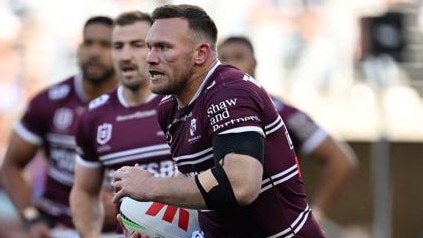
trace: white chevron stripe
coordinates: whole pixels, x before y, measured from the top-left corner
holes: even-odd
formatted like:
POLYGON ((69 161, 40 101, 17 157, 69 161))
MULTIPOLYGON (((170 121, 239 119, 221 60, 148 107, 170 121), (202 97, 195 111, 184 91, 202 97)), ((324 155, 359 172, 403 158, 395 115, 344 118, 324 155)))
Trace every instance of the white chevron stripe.
POLYGON ((307 220, 309 215, 311 211, 308 204, 307 204, 306 208, 299 214, 293 223, 291 223, 290 227, 287 228, 282 231, 270 236, 266 238, 288 238, 292 237, 301 230, 307 220))
POLYGON ((134 154, 138 154, 147 153, 152 151, 161 150, 169 150, 169 145, 167 144, 159 144, 157 145, 149 146, 145 147, 128 150, 118 152, 105 155, 100 157, 100 160, 104 160, 115 159, 119 157, 124 157, 129 156, 134 154))
POLYGON ((202 157, 204 154, 209 153, 211 152, 212 154, 212 150, 213 148, 211 147, 209 148, 208 148, 202 151, 192 154, 185 155, 176 157, 174 157, 174 159, 177 163, 180 160, 188 159, 192 159, 198 157, 202 157))
POLYGON ((157 156, 165 155, 169 155, 170 154, 170 150, 162 150, 158 151, 154 151, 147 153, 135 154, 123 157, 113 158, 115 159, 110 159, 106 161, 103 161, 105 166, 123 162, 130 161, 136 159, 149 158, 157 156))

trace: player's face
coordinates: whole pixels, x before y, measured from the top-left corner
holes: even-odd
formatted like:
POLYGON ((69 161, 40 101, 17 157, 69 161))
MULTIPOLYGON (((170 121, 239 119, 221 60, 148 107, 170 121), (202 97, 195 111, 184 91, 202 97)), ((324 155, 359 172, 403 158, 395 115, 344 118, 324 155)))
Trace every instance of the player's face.
POLYGON ((111 58, 111 35, 112 27, 104 24, 98 23, 94 23, 87 25, 84 31, 84 37, 83 42, 78 49, 78 53, 79 63, 85 79, 95 84, 98 84, 108 79, 115 74, 114 73, 111 58))
POLYGON ((149 48, 149 52, 147 57, 147 61, 151 75, 151 88, 153 92, 160 94, 173 94, 177 95, 183 94, 194 72, 194 51, 195 45, 191 37, 192 34, 189 30, 188 23, 186 20, 179 18, 170 18, 168 19, 159 19, 154 22, 147 36, 146 40, 149 48))
POLYGON ((253 76, 255 71, 256 63, 253 53, 245 44, 238 42, 231 42, 223 45, 219 47, 218 52, 218 56, 220 60, 224 63, 232 65, 249 74, 253 76))
POLYGON ((136 90, 143 85, 148 85, 150 75, 148 71, 148 65, 146 62, 146 58, 148 51, 145 41, 150 25, 148 22, 142 21, 138 21, 132 24, 122 26, 116 25, 113 31, 112 38, 112 54, 113 64, 121 83, 129 89, 136 90))

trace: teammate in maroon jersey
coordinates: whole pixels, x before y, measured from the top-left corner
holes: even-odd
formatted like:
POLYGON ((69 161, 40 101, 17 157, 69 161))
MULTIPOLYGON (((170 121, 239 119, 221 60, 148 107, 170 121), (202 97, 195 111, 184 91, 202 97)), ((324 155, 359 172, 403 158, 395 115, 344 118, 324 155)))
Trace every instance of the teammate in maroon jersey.
POLYGON ((113 20, 104 16, 96 16, 89 19, 85 24, 83 30, 83 41, 78 50, 78 59, 82 73, 71 77, 47 88, 34 97, 29 103, 24 114, 12 133, 1 172, 2 180, 4 187, 27 226, 31 237, 51 237, 56 230, 69 231, 65 228, 73 228, 69 203, 69 195, 74 179, 75 143, 75 135, 78 122, 88 102, 102 94, 115 88, 117 83, 110 56, 111 36, 113 20), (30 197, 30 188, 22 173, 25 167, 40 149, 44 150, 48 163, 48 167, 45 190, 40 199, 33 204, 30 197))
MULTIPOLYGON (((277 110, 285 122, 292 139, 295 149, 299 152, 305 155, 311 155, 311 157, 317 159, 323 167, 320 176, 320 183, 313 200, 313 212, 319 220, 324 218, 333 203, 354 170, 357 162, 356 155, 349 145, 335 139, 325 130, 317 124, 314 121, 309 115, 295 107, 273 96, 272 99, 277 110)), ((255 77, 256 62, 253 45, 248 38, 241 36, 232 36, 222 40, 217 47, 219 59, 224 63, 230 64, 255 77)))
POLYGON ((76 140, 78 148, 78 154, 75 172, 75 181, 70 198, 73 215, 73 220, 78 231, 82 237, 99 237, 102 223, 102 208, 99 197, 104 175, 106 171, 111 174, 117 169, 125 165, 136 165, 152 173, 157 177, 165 177, 174 176, 175 166, 172 159, 169 146, 166 142, 164 134, 158 125, 157 112, 158 106, 162 97, 151 92, 149 88, 150 84, 148 66, 146 60, 148 49, 145 42, 146 35, 152 23, 151 15, 137 11, 123 13, 116 18, 112 36, 112 57, 115 70, 120 81, 120 86, 112 92, 101 96, 90 103, 87 111, 82 117, 83 122, 78 129, 76 140))
POLYGON ((161 101, 159 112, 159 122, 171 147, 171 153, 179 171, 186 175, 169 178, 157 178, 147 171, 129 166, 125 166, 116 171, 113 182, 115 193, 113 200, 117 202, 125 195, 141 201, 156 201, 183 207, 199 209, 199 223, 206 237, 324 237, 323 232, 314 218, 305 193, 300 171, 292 143, 283 121, 275 109, 271 99, 261 85, 248 75, 229 65, 224 66, 218 61, 216 49, 217 29, 212 19, 201 8, 190 5, 165 5, 155 9, 152 15, 154 21, 146 40, 149 50, 147 58, 151 75, 152 91, 159 94, 170 94, 161 101))

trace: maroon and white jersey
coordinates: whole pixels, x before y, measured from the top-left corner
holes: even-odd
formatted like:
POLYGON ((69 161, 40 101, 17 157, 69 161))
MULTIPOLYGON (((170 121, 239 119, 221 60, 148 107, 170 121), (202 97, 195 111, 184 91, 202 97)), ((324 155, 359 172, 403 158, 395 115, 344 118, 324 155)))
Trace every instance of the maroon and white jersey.
POLYGON ((141 105, 129 107, 125 101, 122 90, 122 85, 109 94, 105 94, 94 100, 89 104, 87 112, 83 115, 76 139, 78 148, 77 162, 83 166, 94 168, 101 166, 109 171, 109 178, 111 178, 115 170, 123 166, 128 165, 132 166, 138 163, 140 167, 153 173, 158 177, 166 177, 173 176, 175 171, 175 166, 170 153, 170 148, 165 139, 164 133, 159 126, 157 119, 157 110, 162 96, 153 94, 141 105))
POLYGON ((15 130, 23 139, 33 144, 41 146, 45 149, 46 156, 48 161, 48 167, 45 188, 44 192, 36 204, 39 209, 55 217, 55 221, 63 223, 69 227, 73 227, 70 216, 69 195, 74 179, 75 147, 76 149, 75 136, 78 122, 89 100, 84 93, 82 86, 82 75, 76 75, 50 87, 41 92, 30 101, 22 118, 16 125, 15 130))
POLYGON ((296 233, 303 237, 324 237, 318 225, 312 217, 310 208, 307 202, 297 160, 291 140, 282 119, 276 110, 269 95, 254 79, 231 66, 218 64, 210 70, 208 75, 188 106, 179 109, 175 97, 167 96, 162 100, 159 112, 159 122, 171 147, 171 151, 179 171, 190 177, 214 166, 212 140, 216 135, 224 133, 236 133, 252 131, 262 134, 265 138, 264 171, 260 195, 252 204, 235 209, 227 210, 199 211, 199 218, 200 226, 207 238, 218 237, 293 237, 296 233))
POLYGON ((322 144, 321 143, 330 135, 322 128, 311 118, 304 112, 293 106, 286 103, 275 97, 272 97, 272 100, 277 110, 283 119, 285 123, 293 142, 295 148, 300 152, 307 155, 314 151, 318 147, 322 144))

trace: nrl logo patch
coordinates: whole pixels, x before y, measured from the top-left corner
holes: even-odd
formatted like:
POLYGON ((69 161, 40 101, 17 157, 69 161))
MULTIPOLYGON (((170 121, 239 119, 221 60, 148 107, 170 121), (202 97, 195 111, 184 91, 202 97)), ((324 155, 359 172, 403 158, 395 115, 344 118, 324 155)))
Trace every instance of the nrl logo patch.
POLYGON ((98 127, 97 134, 97 142, 102 145, 103 145, 108 142, 111 138, 112 128, 112 124, 108 123, 104 123, 98 127))

